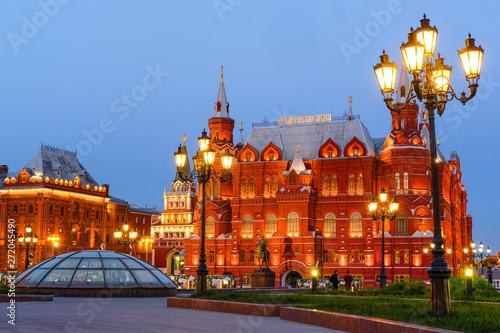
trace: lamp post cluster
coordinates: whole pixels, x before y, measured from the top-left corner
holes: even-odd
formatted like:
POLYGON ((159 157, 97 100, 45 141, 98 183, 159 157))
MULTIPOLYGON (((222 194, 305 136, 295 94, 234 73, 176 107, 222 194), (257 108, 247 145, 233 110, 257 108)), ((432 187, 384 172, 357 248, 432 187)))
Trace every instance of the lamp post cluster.
POLYGON ((38 239, 37 235, 32 233, 32 227, 28 224, 25 229, 25 235, 24 237, 21 233, 18 238, 19 246, 20 251, 24 251, 22 250, 25 249, 26 256, 25 257, 25 269, 27 270, 29 266, 30 258, 29 251, 31 250, 35 251, 38 239))
POLYGON ((196 155, 193 158, 194 168, 190 175, 185 175, 183 171, 187 158, 187 152, 184 146, 179 146, 178 150, 174 155, 177 167, 178 176, 185 181, 191 181, 196 178, 202 186, 201 243, 199 265, 197 271, 198 280, 197 283, 197 294, 204 295, 207 290, 207 281, 208 269, 206 265, 205 240, 205 228, 206 220, 205 211, 206 207, 205 203, 206 193, 205 195, 206 184, 213 177, 223 182, 229 179, 230 175, 230 170, 234 157, 227 148, 221 155, 221 160, 224 172, 218 176, 214 166, 216 151, 212 149, 210 139, 207 135, 206 131, 204 130, 201 137, 198 138, 199 148, 196 155))
POLYGON ((395 219, 399 205, 396 198, 391 201, 387 193, 384 188, 378 193, 377 199, 373 198, 369 205, 369 210, 373 221, 381 220, 382 224, 382 258, 380 278, 380 288, 385 289, 387 276, 385 272, 385 220, 387 219, 391 221, 395 219))
POLYGON ((476 258, 480 259, 478 260, 481 265, 481 273, 484 273, 484 265, 483 260, 484 250, 485 251, 486 251, 488 257, 491 251, 489 247, 485 250, 484 249, 484 245, 481 241, 476 250, 476 244, 473 242, 471 242, 470 246, 472 250, 472 257, 475 265, 476 261, 476 258))
POLYGON ((409 73, 413 76, 405 104, 392 104, 395 87, 397 71, 397 64, 389 62, 389 55, 383 52, 380 63, 373 67, 387 108, 399 114, 408 105, 414 105, 416 98, 424 103, 428 115, 430 139, 433 214, 434 232, 433 242, 436 246, 432 251, 433 258, 428 274, 431 279, 431 291, 430 295, 431 307, 431 314, 444 315, 449 313, 451 306, 449 287, 449 279, 451 272, 444 257, 445 251, 443 246, 444 242, 441 232, 440 198, 435 127, 435 110, 440 116, 444 112, 447 102, 455 98, 464 104, 475 96, 478 86, 484 50, 480 47, 475 46, 475 40, 469 36, 465 41, 465 47, 458 51, 469 89, 469 94, 462 92, 458 98, 450 83, 450 79, 452 68, 444 64, 444 60, 439 54, 434 58, 438 29, 429 25, 430 20, 424 15, 420 27, 414 32, 413 27, 408 35, 408 42, 401 45, 401 52, 409 73))
POLYGON ((59 240, 60 240, 59 236, 54 234, 54 235, 49 236, 47 239, 48 241, 52 242, 52 258, 54 255, 54 248, 59 246, 59 240))
POLYGON ((130 228, 128 224, 124 224, 123 227, 123 233, 119 227, 114 233, 115 240, 116 240, 118 244, 123 244, 124 246, 124 253, 128 252, 127 251, 127 245, 135 243, 137 236, 137 231, 135 230, 131 230, 129 231, 130 228))
POLYGON ((154 240, 152 237, 148 236, 144 237, 139 241, 139 243, 141 246, 144 244, 146 249, 146 262, 148 262, 148 250, 151 243, 151 246, 154 240))

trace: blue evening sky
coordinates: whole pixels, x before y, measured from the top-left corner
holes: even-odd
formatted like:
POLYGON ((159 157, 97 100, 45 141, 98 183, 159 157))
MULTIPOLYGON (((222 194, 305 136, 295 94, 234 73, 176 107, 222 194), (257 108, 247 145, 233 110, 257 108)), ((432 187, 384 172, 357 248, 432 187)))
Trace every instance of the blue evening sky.
POLYGON ((196 140, 212 115, 219 83, 220 65, 224 65, 226 91, 236 125, 242 121, 246 138, 253 123, 280 117, 330 113, 339 117, 348 107, 348 96, 353 95, 353 108, 374 137, 384 137, 390 132, 390 114, 384 104, 372 69, 384 48, 394 61, 401 62, 400 46, 411 26, 418 27, 424 12, 439 29, 437 49, 453 69, 452 83, 457 93, 467 88, 457 52, 469 32, 486 51, 478 95, 465 108, 457 101, 449 102, 444 116, 436 120, 441 149, 448 159, 451 151, 458 151, 469 201, 468 212, 474 217, 473 238, 496 251, 500 249, 497 207, 500 185, 497 169, 500 161, 496 146, 500 142, 499 125, 500 116, 495 98, 500 90, 500 67, 494 64, 499 52, 500 5, 495 2, 445 1, 337 1, 259 0, 159 1, 48 0, 32 1, 2 0, 0 4, 0 107, 2 118, 0 164, 8 164, 11 171, 18 170, 36 154, 40 147, 40 142, 78 150, 81 161, 98 183, 110 183, 110 194, 142 206, 156 206, 163 209, 162 195, 165 182, 170 183, 175 173, 173 154, 185 133, 188 137, 188 151, 192 154, 196 149, 196 140))

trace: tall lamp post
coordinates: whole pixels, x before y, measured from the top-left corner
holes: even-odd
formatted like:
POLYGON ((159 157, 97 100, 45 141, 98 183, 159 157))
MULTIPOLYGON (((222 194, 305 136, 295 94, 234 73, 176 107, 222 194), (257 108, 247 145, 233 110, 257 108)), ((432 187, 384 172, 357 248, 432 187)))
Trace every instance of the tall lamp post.
POLYGON ((129 231, 130 228, 128 224, 124 224, 123 227, 124 232, 123 233, 119 227, 114 233, 114 236, 118 244, 124 244, 124 253, 128 252, 127 251, 127 245, 135 243, 137 236, 137 231, 135 230, 131 230, 129 231))
POLYGON ((369 205, 369 210, 373 221, 381 220, 382 224, 382 258, 380 278, 380 289, 385 289, 387 276, 385 272, 385 220, 388 219, 392 221, 396 216, 396 213, 399 207, 396 197, 391 201, 388 196, 388 195, 384 188, 378 193, 377 199, 373 198, 369 205))
POLYGON ((234 157, 227 148, 221 155, 221 160, 224 171, 222 175, 219 176, 213 166, 215 159, 216 152, 211 147, 210 139, 207 135, 206 131, 204 130, 201 137, 198 138, 199 148, 196 155, 193 158, 194 168, 190 176, 186 176, 183 171, 187 158, 187 152, 184 146, 179 146, 178 150, 174 155, 177 167, 177 171, 180 178, 186 181, 192 181, 195 177, 202 186, 202 207, 201 246, 199 264, 197 271, 198 280, 197 283, 197 294, 204 295, 207 290, 207 281, 208 269, 206 265, 205 240, 205 230, 206 218, 205 213, 206 183, 210 181, 211 177, 216 178, 222 182, 228 180, 230 175, 230 170, 234 157))
POLYGON ((148 262, 148 254, 149 244, 153 245, 152 244, 152 242, 155 240, 152 237, 148 236, 141 238, 139 245, 140 243, 141 247, 144 243, 146 250, 146 262, 148 262))
POLYGON ((38 238, 35 233, 35 236, 32 231, 32 227, 28 224, 25 229, 26 233, 24 237, 21 233, 18 238, 20 252, 24 247, 25 251, 25 270, 27 270, 29 266, 29 251, 31 250, 35 251, 38 239, 38 238))
POLYGON ((52 242, 52 258, 54 255, 54 248, 57 247, 58 247, 59 243, 58 243, 60 239, 58 235, 52 235, 47 238, 47 239, 52 242))
POLYGON ((441 232, 440 209, 440 198, 435 127, 435 110, 440 116, 444 112, 447 102, 455 98, 464 104, 475 96, 478 86, 484 50, 474 44, 475 40, 469 36, 465 41, 466 46, 458 52, 470 91, 468 97, 464 91, 458 98, 450 83, 450 79, 452 68, 444 64, 444 59, 439 56, 434 59, 434 54, 438 31, 436 27, 431 27, 425 14, 420 26, 415 32, 412 28, 408 36, 408 42, 401 45, 401 50, 404 60, 409 72, 413 77, 406 102, 402 104, 392 105, 397 71, 397 64, 389 62, 389 56, 384 51, 380 63, 373 67, 387 108, 399 114, 408 105, 414 105, 416 98, 424 102, 428 115, 429 122, 432 186, 434 236, 433 242, 436 246, 432 251, 433 258, 428 274, 431 279, 430 308, 431 314, 444 315, 448 314, 451 307, 449 287, 449 279, 451 272, 444 257, 445 251, 443 246, 444 242, 441 232))

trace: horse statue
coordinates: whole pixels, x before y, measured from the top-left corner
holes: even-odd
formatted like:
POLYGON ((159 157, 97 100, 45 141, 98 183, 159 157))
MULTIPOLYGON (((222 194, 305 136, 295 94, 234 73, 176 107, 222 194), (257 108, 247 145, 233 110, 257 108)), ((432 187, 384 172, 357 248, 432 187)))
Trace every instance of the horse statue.
POLYGON ((262 236, 260 240, 259 240, 257 244, 258 250, 257 257, 259 261, 259 270, 262 271, 262 264, 265 263, 267 271, 269 268, 269 262, 270 254, 268 250, 266 248, 268 243, 264 236, 262 236))

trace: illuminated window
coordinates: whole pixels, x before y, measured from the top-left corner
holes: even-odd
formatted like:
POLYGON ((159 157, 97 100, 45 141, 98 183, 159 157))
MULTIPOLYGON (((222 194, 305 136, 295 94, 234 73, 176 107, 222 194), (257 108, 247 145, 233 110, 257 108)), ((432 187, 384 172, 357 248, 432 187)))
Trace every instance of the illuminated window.
POLYGON ((360 250, 359 253, 359 263, 364 263, 364 250, 360 250))
POLYGON ((297 177, 293 176, 291 178, 292 183, 291 181, 292 185, 294 185, 296 184, 296 178, 297 177))
POLYGON ((353 280, 353 284, 356 285, 354 282, 357 281, 358 283, 358 289, 362 289, 364 284, 364 276, 361 274, 352 274, 353 280))
POLYGON ((404 250, 404 263, 407 264, 409 263, 410 257, 410 251, 408 250, 404 250))
POLYGON ((288 214, 287 223, 287 235, 290 237, 295 236, 295 237, 299 236, 299 215, 295 212, 291 212, 288 214))
POLYGON ((326 175, 324 176, 323 185, 323 195, 327 196, 328 194, 329 196, 329 179, 328 175, 326 175))
POLYGON ((358 195, 362 195, 363 193, 363 187, 364 189, 363 182, 363 176, 361 173, 358 175, 357 182, 357 193, 358 195))
POLYGON ((218 195, 218 187, 219 189, 218 183, 216 180, 214 183, 214 194, 213 192, 214 199, 217 199, 218 195))
POLYGON ((273 180, 273 197, 275 196, 277 191, 278 191, 278 181, 277 177, 274 177, 273 180))
POLYGON ((353 156, 358 156, 359 152, 358 148, 356 145, 353 149, 353 156))
POLYGON ((246 160, 247 162, 251 161, 251 155, 249 152, 246 156, 246 160))
POLYGON ((399 212, 396 217, 396 236, 407 236, 408 234, 408 221, 407 214, 404 212, 399 212))
POLYGON ((336 250, 335 249, 332 253, 332 262, 334 263, 338 263, 338 251, 336 250))
POLYGON ((394 277, 394 281, 397 282, 402 282, 406 281, 410 279, 410 276, 408 275, 395 275, 394 277))
POLYGON ((331 191, 332 195, 336 195, 338 194, 338 190, 337 177, 336 175, 332 175, 331 191))
POLYGON ((348 253, 348 262, 350 263, 354 263, 354 252, 351 250, 349 250, 348 253))
POLYGON ((206 237, 209 238, 213 238, 215 234, 215 221, 214 217, 210 216, 206 218, 206 237))
POLYGON ((71 231, 71 237, 72 241, 77 241, 77 229, 73 227, 71 231))
POLYGON ((268 177, 265 178, 264 187, 264 195, 267 199, 270 195, 270 178, 268 177))
POLYGON ((247 193, 247 180, 245 179, 242 180, 241 191, 241 195, 242 197, 246 197, 247 193))
POLYGON ((252 263, 255 261, 254 258, 254 252, 253 250, 251 251, 250 252, 249 262, 252 263))
POLYGON ((269 160, 272 161, 274 160, 274 155, 275 154, 271 153, 269 155, 269 160))
POLYGON ((255 193, 255 187, 254 180, 252 177, 249 182, 249 192, 250 192, 249 194, 253 197, 255 193))
POLYGON ((408 174, 406 171, 403 176, 403 192, 404 194, 408 194, 408 174))
POLYGON ((325 250, 323 252, 323 262, 326 263, 328 262, 328 252, 329 251, 325 250))
POLYGON ((239 259, 240 263, 244 263, 245 261, 245 251, 241 250, 240 249, 239 259))
POLYGON ((247 238, 252 238, 253 236, 253 220, 251 216, 249 215, 245 215, 242 220, 242 237, 247 238))
POLYGON ((295 253, 300 253, 300 247, 296 246, 295 249, 295 253))
POLYGON ((330 237, 335 238, 336 236, 336 217, 333 213, 329 213, 325 215, 324 224, 324 236, 326 237, 330 237))
POLYGON ((209 262, 212 262, 212 264, 215 260, 214 261, 215 257, 214 251, 210 251, 209 258, 209 262))
POLYGON ((349 236, 352 237, 362 237, 363 233, 362 232, 362 217, 360 213, 356 212, 351 215, 350 220, 350 232, 349 236))
POLYGON ((185 199, 183 198, 181 198, 180 203, 180 208, 185 208, 185 199))
POLYGON ((401 189, 400 182, 400 175, 401 174, 397 173, 395 175, 395 187, 396 193, 400 193, 400 187, 401 189))
POLYGON ((97 231, 94 231, 94 243, 98 243, 99 241, 99 235, 97 231))
POLYGON ((211 184, 209 181, 206 185, 206 197, 209 198, 211 197, 211 184))
POLYGON ((277 229, 277 219, 275 215, 274 214, 270 214, 266 217, 265 226, 265 230, 266 236, 267 238, 272 237, 272 235, 277 229))
POLYGON ((400 252, 399 250, 395 250, 395 264, 400 264, 400 252))
POLYGON ((327 155, 328 158, 332 158, 333 156, 333 151, 332 150, 328 150, 327 155))
POLYGON ((350 174, 349 177, 348 186, 348 193, 349 195, 353 195, 355 192, 355 187, 354 174, 350 174))
POLYGON ((78 203, 75 202, 73 205, 73 217, 76 218, 78 217, 78 212, 79 208, 78 203))

